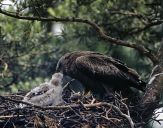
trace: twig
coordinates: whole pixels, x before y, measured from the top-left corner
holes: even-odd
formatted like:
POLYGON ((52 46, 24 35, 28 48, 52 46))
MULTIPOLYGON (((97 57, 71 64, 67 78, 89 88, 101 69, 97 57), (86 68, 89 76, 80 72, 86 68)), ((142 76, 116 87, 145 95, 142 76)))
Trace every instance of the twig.
POLYGON ((66 84, 63 88, 63 90, 67 88, 75 79, 72 79, 67 83, 66 84))
POLYGON ((110 120, 115 120, 119 122, 122 120, 115 118, 109 118, 104 116, 100 116, 103 118, 107 120, 113 122, 110 120))
POLYGON ((19 100, 12 99, 7 97, 1 96, 0 97, 1 99, 14 102, 20 104, 20 103, 32 106, 33 107, 40 108, 41 109, 45 109, 43 107, 36 105, 35 105, 31 103, 26 102, 19 100))
POLYGON ((97 100, 93 97, 92 101, 91 99, 91 104, 95 104, 93 103, 97 100))
POLYGON ((108 111, 106 112, 106 116, 108 119, 108 115, 112 109, 112 107, 110 107, 108 111))
POLYGON ((115 120, 119 122, 120 121, 119 119, 117 120, 117 118, 108 118, 104 116, 100 116, 106 120, 112 122, 117 127, 119 126, 114 121, 111 120, 115 120), (119 121, 118 120, 119 120, 119 121))
POLYGON ((24 115, 9 115, 5 116, 0 116, 0 120, 3 120, 1 119, 5 120, 9 118, 12 119, 10 118, 20 117, 24 117, 24 115))

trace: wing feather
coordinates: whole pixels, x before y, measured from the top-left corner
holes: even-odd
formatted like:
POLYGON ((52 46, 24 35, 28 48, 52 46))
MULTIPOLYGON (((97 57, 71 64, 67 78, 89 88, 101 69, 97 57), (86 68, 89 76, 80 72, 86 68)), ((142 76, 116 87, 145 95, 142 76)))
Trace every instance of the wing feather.
POLYGON ((128 68, 126 64, 123 62, 119 60, 114 58, 114 59, 111 57, 109 57, 100 53, 92 52, 90 52, 91 55, 100 57, 101 58, 107 62, 110 63, 114 64, 117 68, 127 73, 133 77, 133 78, 138 79, 139 79, 139 75, 138 74, 134 69, 128 68))
POLYGON ((129 77, 113 64, 111 60, 105 57, 100 57, 93 55, 95 56, 86 55, 84 56, 78 57, 75 64, 78 69, 82 72, 84 72, 88 74, 89 75, 93 75, 99 77, 97 78, 104 77, 117 77, 127 79, 129 79, 129 77))

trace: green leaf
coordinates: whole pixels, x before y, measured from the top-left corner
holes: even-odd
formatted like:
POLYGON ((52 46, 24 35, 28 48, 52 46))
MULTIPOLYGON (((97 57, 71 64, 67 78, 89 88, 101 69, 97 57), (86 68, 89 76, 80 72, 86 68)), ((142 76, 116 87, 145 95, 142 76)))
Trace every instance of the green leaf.
POLYGON ((48 12, 51 16, 55 16, 55 12, 52 8, 48 8, 48 12))

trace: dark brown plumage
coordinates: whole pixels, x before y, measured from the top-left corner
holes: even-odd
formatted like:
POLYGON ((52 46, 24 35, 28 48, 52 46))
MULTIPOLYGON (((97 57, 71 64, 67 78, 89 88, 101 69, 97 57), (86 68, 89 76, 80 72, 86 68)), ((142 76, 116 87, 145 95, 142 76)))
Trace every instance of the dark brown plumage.
POLYGON ((145 83, 139 79, 139 75, 132 69, 128 68, 125 64, 118 60, 99 53, 87 51, 82 51, 80 52, 76 52, 68 53, 61 57, 58 63, 56 68, 56 72, 60 72, 62 73, 78 80, 85 86, 86 91, 90 90, 94 92, 102 92, 102 93, 108 89, 120 90, 124 91, 130 89, 128 88, 133 87, 139 90, 144 91, 145 85, 145 83))

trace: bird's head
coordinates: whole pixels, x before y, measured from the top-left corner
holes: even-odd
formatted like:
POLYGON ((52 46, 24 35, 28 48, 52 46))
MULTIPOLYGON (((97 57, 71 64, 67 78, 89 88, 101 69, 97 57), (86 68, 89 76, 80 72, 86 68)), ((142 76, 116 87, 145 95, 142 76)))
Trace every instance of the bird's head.
POLYGON ((66 54, 60 58, 57 64, 56 68, 56 72, 60 72, 65 73, 71 64, 71 57, 69 53, 67 54, 66 54))
POLYGON ((71 68, 74 64, 76 60, 76 58, 80 56, 81 54, 77 52, 71 52, 73 53, 68 53, 61 57, 58 62, 56 68, 56 72, 60 72, 66 75, 68 71, 68 70, 72 69, 71 68))
POLYGON ((57 86, 61 85, 62 83, 63 78, 63 74, 61 73, 56 73, 54 74, 53 74, 51 79, 50 82, 52 85, 57 86))

